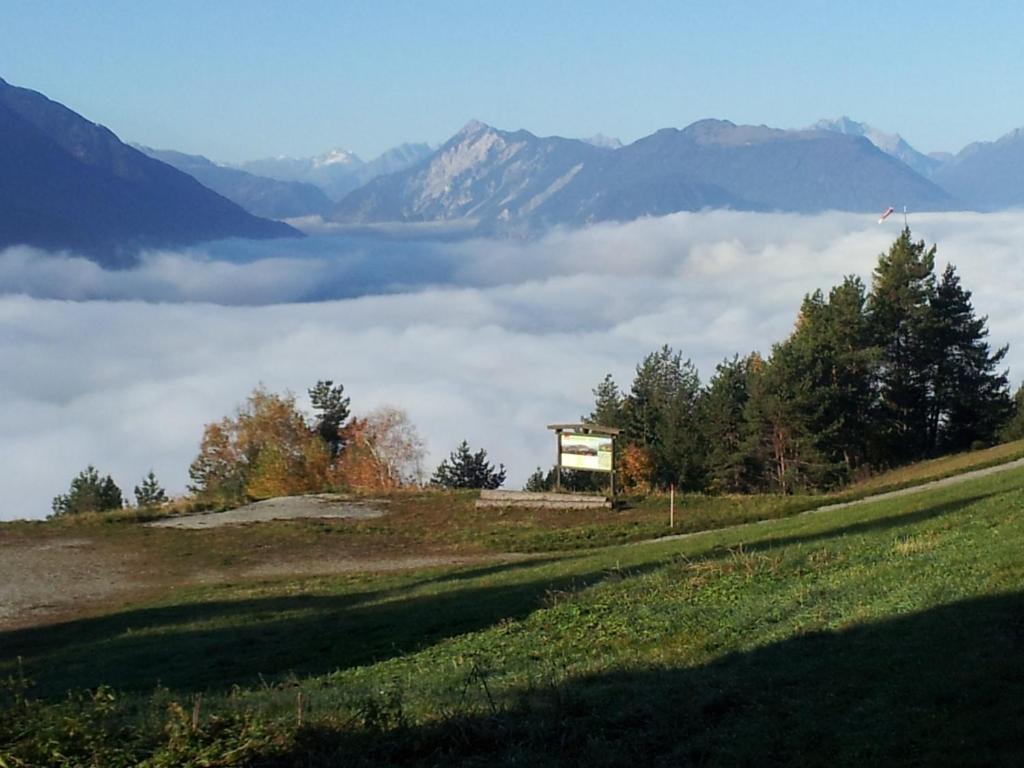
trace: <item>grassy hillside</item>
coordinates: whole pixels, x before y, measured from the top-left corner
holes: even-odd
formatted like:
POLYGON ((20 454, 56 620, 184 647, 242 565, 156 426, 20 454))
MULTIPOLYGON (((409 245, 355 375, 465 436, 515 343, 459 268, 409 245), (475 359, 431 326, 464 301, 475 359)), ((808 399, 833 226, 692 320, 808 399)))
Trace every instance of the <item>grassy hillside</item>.
POLYGON ((0 677, 9 677, 0 714, 0 764, 133 765, 148 755, 152 765, 550 765, 569 764, 1016 765, 1024 762, 1022 685, 1024 677, 1024 471, 1016 470, 898 499, 665 541, 546 556, 539 560, 389 575, 278 579, 190 588, 101 616, 0 634, 0 677))

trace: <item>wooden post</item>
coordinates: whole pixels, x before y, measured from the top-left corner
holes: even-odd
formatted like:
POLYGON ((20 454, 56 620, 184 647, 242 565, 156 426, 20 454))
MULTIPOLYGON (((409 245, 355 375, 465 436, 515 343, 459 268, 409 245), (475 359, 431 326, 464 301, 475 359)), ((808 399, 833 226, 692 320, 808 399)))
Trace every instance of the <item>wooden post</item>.
POLYGON ((561 490, 561 465, 562 443, 562 430, 556 430, 556 453, 555 476, 555 491, 558 492, 561 490))
POLYGON ((670 528, 674 528, 674 484, 670 484, 670 528))
POLYGON ((615 506, 616 498, 615 475, 615 457, 616 459, 615 450, 616 443, 613 435, 612 440, 611 462, 610 485, 611 502, 613 509, 615 506))

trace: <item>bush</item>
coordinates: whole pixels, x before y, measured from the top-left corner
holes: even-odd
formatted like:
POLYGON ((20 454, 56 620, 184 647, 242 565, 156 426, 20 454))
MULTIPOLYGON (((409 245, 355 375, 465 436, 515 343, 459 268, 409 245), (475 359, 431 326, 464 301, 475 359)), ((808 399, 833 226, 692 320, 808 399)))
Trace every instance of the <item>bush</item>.
POLYGON ((134 490, 137 506, 141 508, 149 508, 159 506, 167 501, 165 490, 158 482, 153 471, 151 470, 140 486, 135 486, 134 490))
POLYGON ((99 512, 122 508, 124 504, 122 492, 109 475, 101 479, 96 468, 90 465, 72 480, 68 493, 56 496, 52 503, 53 516, 91 512, 99 512))
POLYGON ((475 453, 471 452, 467 442, 463 441, 457 449, 439 465, 431 480, 432 485, 453 489, 463 488, 468 489, 496 489, 502 485, 506 476, 506 470, 502 464, 497 470, 487 461, 487 453, 483 448, 475 453))

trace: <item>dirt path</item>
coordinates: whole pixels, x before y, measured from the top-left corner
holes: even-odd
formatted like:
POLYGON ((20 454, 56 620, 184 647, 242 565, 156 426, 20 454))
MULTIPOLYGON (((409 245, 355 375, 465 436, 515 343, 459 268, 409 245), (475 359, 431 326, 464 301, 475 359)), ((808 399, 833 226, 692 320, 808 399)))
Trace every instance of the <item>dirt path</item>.
MULTIPOLYGON (((799 513, 796 517, 811 515, 894 498, 922 493, 935 489, 955 485, 982 477, 1018 468, 1024 468, 1024 458, 1006 463, 967 472, 914 486, 864 497, 853 501, 825 505, 799 513)), ((670 535, 632 543, 637 546, 686 539, 709 534, 767 524, 775 521, 775 519, 769 519, 708 530, 670 535)))
POLYGON ((955 485, 982 477, 1018 468, 1024 468, 1024 458, 1006 463, 971 471, 919 485, 893 491, 877 494, 853 501, 827 505, 802 513, 811 514, 839 509, 877 501, 920 493, 943 487, 955 485))

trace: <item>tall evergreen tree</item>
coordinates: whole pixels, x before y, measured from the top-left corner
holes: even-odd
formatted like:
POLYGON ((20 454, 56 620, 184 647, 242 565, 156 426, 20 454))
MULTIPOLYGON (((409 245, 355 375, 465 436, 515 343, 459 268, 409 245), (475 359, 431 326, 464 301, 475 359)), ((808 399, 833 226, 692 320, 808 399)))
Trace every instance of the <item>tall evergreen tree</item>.
POLYGON ((706 463, 698 413, 702 387, 697 372, 690 360, 683 361, 681 354, 666 346, 650 354, 637 366, 635 378, 623 409, 628 440, 650 451, 653 459, 652 482, 663 488, 673 483, 681 488, 700 489, 705 481, 706 463))
POLYGON ((593 390, 595 401, 594 409, 589 416, 584 417, 584 421, 596 425, 617 428, 621 428, 624 423, 624 398, 612 376, 609 372, 593 390))
POLYGON ((752 487, 749 464, 743 447, 746 434, 745 410, 750 397, 751 382, 764 364, 756 353, 744 358, 735 357, 719 364, 706 389, 701 408, 701 424, 707 451, 708 479, 711 490, 743 493, 752 487))
POLYGON ((971 292, 963 289, 954 267, 948 264, 937 286, 931 303, 932 315, 931 331, 932 377, 928 419, 929 452, 948 452, 968 449, 974 442, 991 443, 1010 416, 1013 408, 1009 392, 1008 374, 997 370, 1009 349, 1005 346, 993 352, 986 341, 988 334, 986 317, 976 317, 971 300, 971 292))
POLYGON ((344 443, 340 433, 349 415, 349 398, 344 395, 344 388, 342 384, 334 385, 333 380, 318 380, 316 385, 308 390, 312 406, 316 413, 314 429, 329 448, 332 458, 336 458, 344 447, 344 443))
POLYGON ((850 471, 865 460, 868 443, 867 426, 874 397, 876 351, 871 343, 871 335, 864 309, 866 300, 863 283, 857 277, 849 277, 831 290, 827 300, 819 290, 806 297, 802 305, 796 328, 790 338, 774 349, 773 362, 780 380, 780 395, 789 399, 800 414, 812 438, 822 473, 817 482, 828 486, 844 480, 850 471))
POLYGON ((777 345, 770 360, 752 380, 744 413, 744 439, 742 447, 743 458, 753 489, 785 493, 816 486, 825 480, 829 466, 816 447, 814 434, 810 426, 812 415, 806 409, 806 403, 794 395, 794 366, 796 359, 785 345, 777 345))
POLYGON ((910 230, 905 228, 886 254, 881 255, 873 275, 872 290, 866 305, 873 338, 879 349, 879 397, 874 418, 876 427, 873 457, 878 464, 902 463, 927 454, 930 449, 928 423, 933 359, 931 341, 933 319, 930 303, 935 291, 934 264, 936 247, 926 248, 924 241, 912 242, 910 230))

